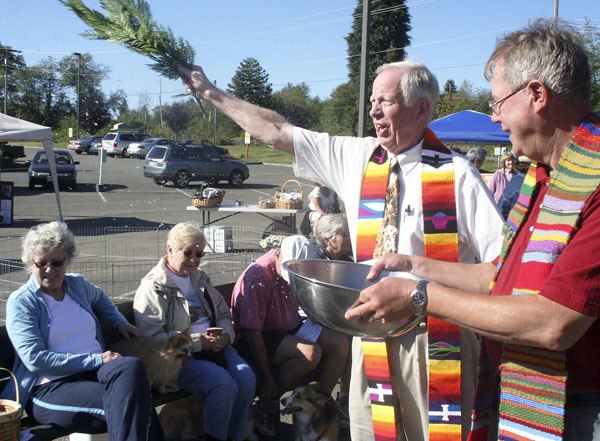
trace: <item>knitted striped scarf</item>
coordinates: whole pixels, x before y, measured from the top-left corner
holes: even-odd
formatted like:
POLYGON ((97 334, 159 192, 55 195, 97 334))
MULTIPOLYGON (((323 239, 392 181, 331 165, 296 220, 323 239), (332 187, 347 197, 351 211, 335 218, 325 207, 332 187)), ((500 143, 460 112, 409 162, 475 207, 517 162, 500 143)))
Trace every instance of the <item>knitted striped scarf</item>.
MULTIPOLYGON (((577 230, 581 212, 586 201, 600 184, 600 117, 592 114, 576 131, 559 160, 556 170, 552 171, 547 192, 542 201, 542 207, 531 237, 521 260, 512 295, 538 294, 562 251, 577 230)), ((564 427, 564 412, 567 374, 565 353, 510 344, 504 344, 500 369, 500 396, 498 434, 498 440, 561 440, 564 427)), ((536 198, 536 176, 537 164, 533 163, 526 176, 517 203, 511 212, 504 228, 504 241, 498 265, 497 275, 510 252, 511 246, 536 198)), ((487 441, 493 404, 485 399, 491 397, 496 383, 493 379, 498 371, 484 365, 477 393, 470 441, 487 441)))

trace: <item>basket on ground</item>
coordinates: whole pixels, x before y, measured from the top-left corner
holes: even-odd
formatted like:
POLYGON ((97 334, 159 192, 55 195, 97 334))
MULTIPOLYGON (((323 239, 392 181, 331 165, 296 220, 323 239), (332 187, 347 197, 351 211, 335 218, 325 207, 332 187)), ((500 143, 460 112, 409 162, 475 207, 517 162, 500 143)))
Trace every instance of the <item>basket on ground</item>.
POLYGON ((285 209, 301 209, 303 206, 303 186, 299 181, 291 179, 283 183, 280 190, 275 193, 275 207, 285 209))
POLYGON ((9 370, 1 367, 0 370, 7 372, 10 376, 0 380, 0 381, 12 379, 14 383, 16 392, 16 401, 5 399, 0 399, 0 441, 18 441, 21 424, 22 411, 19 402, 19 393, 17 380, 13 373, 9 370))
POLYGON ((192 203, 195 207, 200 208, 209 208, 219 206, 223 201, 225 194, 225 190, 219 189, 210 188, 206 188, 198 191, 192 196, 192 203))

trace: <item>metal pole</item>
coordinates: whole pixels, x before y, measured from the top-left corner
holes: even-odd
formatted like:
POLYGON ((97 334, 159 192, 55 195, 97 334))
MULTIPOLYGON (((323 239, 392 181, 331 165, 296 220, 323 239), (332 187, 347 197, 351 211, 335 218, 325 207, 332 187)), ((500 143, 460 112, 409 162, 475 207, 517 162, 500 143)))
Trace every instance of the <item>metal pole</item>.
MULTIPOLYGON (((216 146, 217 142, 217 111, 218 113, 216 106, 213 106, 213 142, 216 146)), ((214 79, 214 83, 215 87, 217 85, 217 81, 215 80, 214 79)))
POLYGON ((554 3, 554 19, 557 20, 558 18, 559 4, 559 0, 555 0, 554 3))
POLYGON ((359 93, 359 104, 358 127, 357 129, 358 137, 362 137, 366 136, 366 108, 368 89, 369 53, 370 20, 371 0, 363 0, 361 44, 360 86, 359 93))
POLYGON ((78 58, 77 82, 77 114, 76 119, 77 117, 76 128, 76 139, 80 139, 80 84, 81 62, 81 53, 74 53, 78 58))

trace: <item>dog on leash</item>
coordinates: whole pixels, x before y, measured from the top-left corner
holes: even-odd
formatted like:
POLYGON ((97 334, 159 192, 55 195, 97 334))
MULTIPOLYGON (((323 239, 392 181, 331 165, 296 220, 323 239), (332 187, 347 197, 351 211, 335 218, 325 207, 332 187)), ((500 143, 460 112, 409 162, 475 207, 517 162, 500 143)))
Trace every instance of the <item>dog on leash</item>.
POLYGON ((338 408, 332 397, 321 392, 319 388, 319 383, 312 382, 307 385, 296 388, 291 395, 280 400, 284 407, 281 412, 283 415, 292 414, 293 424, 295 431, 295 441, 313 441, 317 440, 326 441, 334 441, 338 439, 339 425, 339 417, 338 408))
POLYGON ((121 340, 110 347, 110 350, 117 352, 125 356, 134 356, 140 358, 146 368, 152 388, 160 394, 178 391, 179 387, 177 379, 181 368, 192 354, 192 340, 188 332, 184 332, 160 341, 147 336, 134 337, 128 340, 121 340))

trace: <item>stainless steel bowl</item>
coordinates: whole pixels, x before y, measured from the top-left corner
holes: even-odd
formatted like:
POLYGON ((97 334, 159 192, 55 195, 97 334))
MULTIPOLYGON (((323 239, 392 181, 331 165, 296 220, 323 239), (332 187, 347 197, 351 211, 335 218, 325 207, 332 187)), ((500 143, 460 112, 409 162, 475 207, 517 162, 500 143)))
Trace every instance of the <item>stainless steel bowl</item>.
POLYGON ((350 320, 345 319, 344 312, 357 300, 361 290, 387 276, 402 276, 415 279, 412 275, 405 273, 397 273, 383 272, 376 281, 367 281, 366 277, 370 269, 370 265, 342 261, 314 260, 293 260, 283 263, 283 269, 288 271, 293 292, 306 315, 316 322, 330 329, 352 335, 371 337, 388 337, 397 336, 407 332, 414 328, 422 317, 415 316, 396 322, 387 322, 376 321, 369 323, 365 320, 354 319, 350 320))

